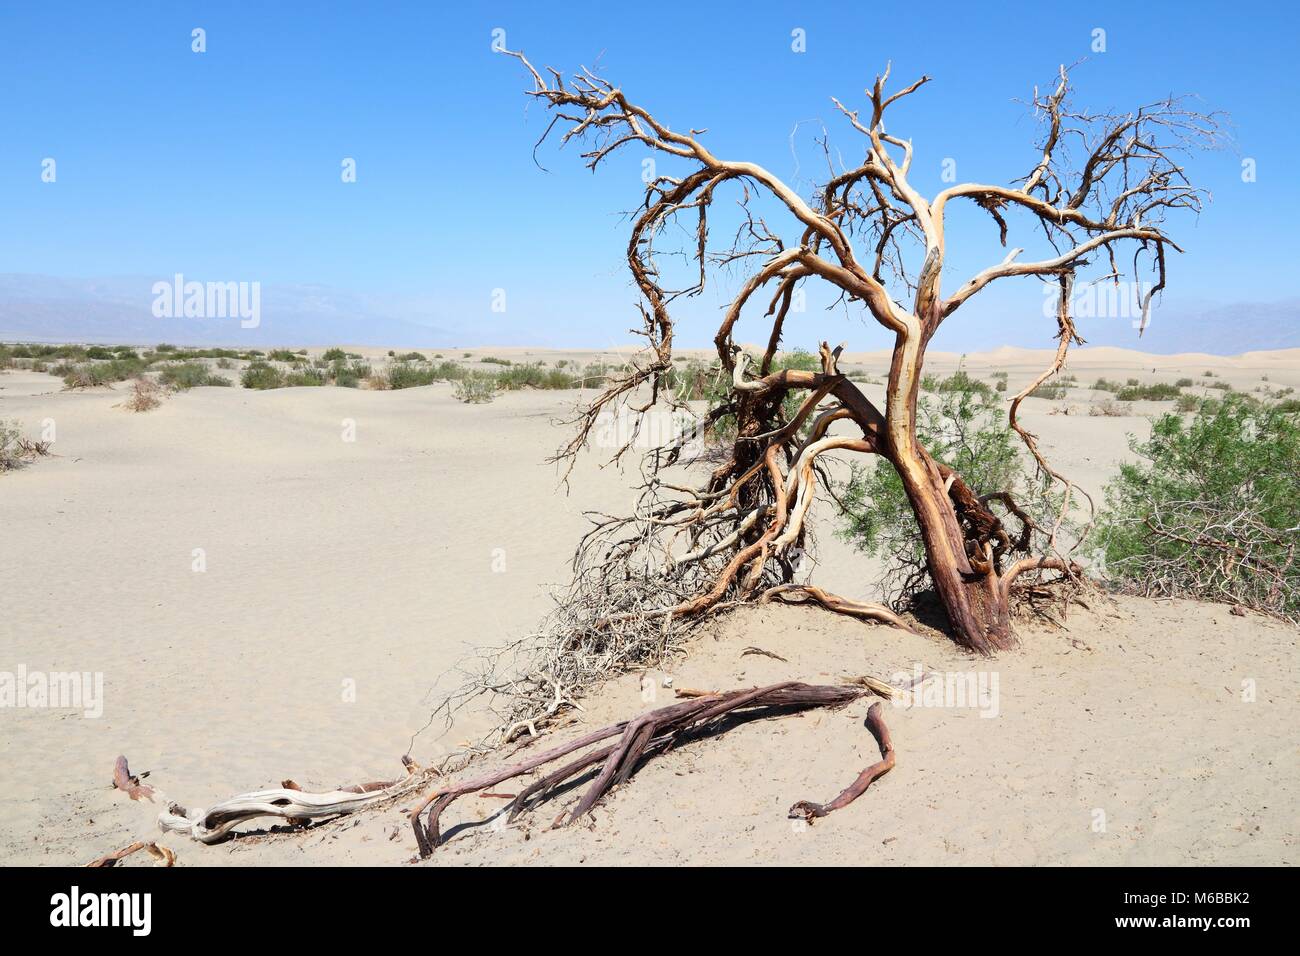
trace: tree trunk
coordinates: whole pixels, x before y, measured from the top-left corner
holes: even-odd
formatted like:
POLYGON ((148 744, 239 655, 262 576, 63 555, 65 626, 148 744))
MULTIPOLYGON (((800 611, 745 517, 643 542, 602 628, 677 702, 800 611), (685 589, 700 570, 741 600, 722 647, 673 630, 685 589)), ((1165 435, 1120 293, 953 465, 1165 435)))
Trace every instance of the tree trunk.
POLYGON ((903 333, 896 346, 890 371, 886 415, 889 457, 900 476, 922 535, 930 577, 950 623, 953 640, 984 655, 1012 647, 1015 642, 1006 594, 1000 584, 991 556, 987 573, 973 567, 966 550, 966 539, 944 479, 931 456, 915 442, 915 414, 923 356, 919 335, 903 333))

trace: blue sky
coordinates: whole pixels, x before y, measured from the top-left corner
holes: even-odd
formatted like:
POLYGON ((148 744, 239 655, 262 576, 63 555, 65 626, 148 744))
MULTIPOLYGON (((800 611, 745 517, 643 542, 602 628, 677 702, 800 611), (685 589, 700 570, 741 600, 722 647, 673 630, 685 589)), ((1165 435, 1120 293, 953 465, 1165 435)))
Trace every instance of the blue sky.
MULTIPOLYGON (((1229 14, 1211 4, 1094 4, 1049 10, 1041 4, 895 4, 887 20, 873 18, 868 4, 743 4, 733 14, 699 3, 575 5, 570 16, 552 4, 155 3, 83 4, 0 2, 0 272, 76 277, 139 275, 314 284, 400 300, 412 319, 454 331, 457 341, 596 346, 626 341, 636 303, 622 258, 627 231, 620 213, 639 202, 642 152, 628 152, 592 176, 572 149, 542 148, 538 170, 531 149, 546 123, 516 62, 491 52, 492 29, 504 28, 509 46, 565 71, 591 64, 675 128, 709 127, 706 141, 720 155, 759 162, 787 178, 819 168, 812 132, 823 122, 847 159, 860 156, 860 138, 837 116, 830 95, 855 103, 887 60, 899 80, 929 73, 935 81, 897 110, 890 129, 915 143, 914 184, 927 193, 938 192, 943 159, 956 159, 958 179, 1006 183, 1033 166, 1036 129, 1019 99, 1052 80, 1057 64, 1086 59, 1074 72, 1081 105, 1127 109, 1171 92, 1199 94, 1203 107, 1231 114, 1235 145, 1193 158, 1192 177, 1215 195, 1206 213, 1173 227, 1189 252, 1173 261, 1164 313, 1296 299, 1294 259, 1297 15, 1288 7, 1253 4, 1229 14), (1241 158, 1255 159, 1259 181, 1241 182, 1241 158), (340 162, 356 159, 358 182, 340 182, 340 162), (41 183, 41 161, 57 160, 57 183, 41 183), (206 29, 207 53, 190 51, 194 27, 206 29), (506 314, 490 311, 494 288, 507 291, 506 314), (790 50, 794 28, 806 30, 807 53, 790 50), (1095 27, 1106 30, 1106 52, 1090 52, 1095 27)), ((940 347, 1051 344, 1037 286, 1028 279, 968 305, 942 334, 940 347)), ((951 282, 1002 256, 988 222, 972 216, 950 234, 951 282)), ((883 348, 884 332, 813 310, 792 332, 793 340, 850 338, 852 348, 883 348)), ((728 286, 725 281, 682 312, 685 344, 704 344, 728 286)))

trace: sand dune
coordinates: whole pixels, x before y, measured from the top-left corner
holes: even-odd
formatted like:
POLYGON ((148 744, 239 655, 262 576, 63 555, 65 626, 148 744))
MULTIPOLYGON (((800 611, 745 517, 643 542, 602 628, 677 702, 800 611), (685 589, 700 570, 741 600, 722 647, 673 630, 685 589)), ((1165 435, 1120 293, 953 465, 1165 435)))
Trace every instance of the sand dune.
MULTIPOLYGON (((389 393, 326 387, 264 392, 198 387, 143 415, 121 409, 125 388, 64 392, 48 374, 0 373, 0 418, 57 425, 55 456, 0 478, 0 578, 4 587, 0 669, 102 672, 105 713, 95 720, 67 710, 28 709, 0 712, 6 784, 0 792, 0 851, 12 862, 78 863, 153 831, 158 806, 131 802, 108 788, 114 756, 123 752, 164 798, 195 806, 292 777, 308 788, 392 775, 407 749, 425 763, 477 730, 472 720, 445 737, 426 730, 431 686, 467 652, 521 634, 544 614, 590 508, 616 512, 630 504, 633 477, 584 458, 566 497, 546 457, 560 444, 575 392, 512 392, 483 407, 459 404, 444 384, 389 393)), ((1234 618, 1218 607, 1103 600, 1062 631, 1028 629, 1022 648, 991 664, 972 662, 947 645, 810 611, 771 609, 732 616, 672 671, 678 685, 730 687, 789 677, 816 679, 910 669, 916 660, 939 669, 994 668, 1002 676, 1002 718, 923 708, 888 714, 900 748, 899 768, 857 806, 808 830, 793 829, 783 810, 796 799, 831 796, 871 757, 861 707, 747 728, 650 767, 598 812, 594 828, 561 833, 469 828, 434 863, 526 861, 969 863, 1291 862, 1294 856, 1296 631, 1256 617, 1234 618), (782 653, 791 664, 737 654, 751 643, 782 653), (1258 704, 1239 702, 1244 678, 1260 681, 1258 704), (1095 807, 1112 821, 1105 835, 1089 829, 1095 807)), ((414 851, 396 808, 280 838, 205 847, 169 837, 185 865, 235 863, 404 862, 414 851)), ((1062 403, 1032 400, 1024 418, 1060 466, 1096 494, 1127 453, 1127 433, 1144 434, 1146 406, 1123 418, 1086 417, 1083 396, 1062 403)), ((1090 349, 1071 360, 1090 375, 1125 369, 1152 381, 1170 372, 1214 369, 1235 387, 1252 388, 1267 368, 1271 383, 1300 385, 1300 353, 1255 353, 1230 359, 1090 349)), ((875 569, 845 546, 822 519, 818 582, 869 599, 875 569)), ((587 719, 619 718, 646 705, 633 677, 593 697, 587 719)), ((1046 353, 1002 349, 965 362, 1028 382, 1046 353)), ((511 357, 586 360, 602 353, 484 350, 511 357)), ((465 801, 458 820, 481 820, 493 803, 465 801)), ((933 356, 929 368, 955 367, 958 356, 933 356)), ((848 358, 880 372, 875 355, 848 358)))

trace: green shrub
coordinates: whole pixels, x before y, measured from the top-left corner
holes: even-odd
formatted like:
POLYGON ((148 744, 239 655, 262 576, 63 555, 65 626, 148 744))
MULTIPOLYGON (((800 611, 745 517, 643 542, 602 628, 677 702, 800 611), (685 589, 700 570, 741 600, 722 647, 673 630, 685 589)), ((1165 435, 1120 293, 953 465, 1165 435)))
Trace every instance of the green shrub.
POLYGON ((495 374, 497 386, 504 390, 515 390, 523 388, 552 389, 568 389, 578 387, 578 382, 575 377, 557 369, 544 369, 537 363, 511 366, 495 374))
POLYGON ((359 360, 353 360, 347 364, 339 362, 334 363, 330 370, 332 379, 337 386, 354 388, 359 386, 361 381, 371 379, 373 370, 369 364, 359 360))
POLYGON ((185 390, 193 387, 206 386, 225 387, 231 384, 225 377, 211 372, 202 362, 184 362, 184 363, 161 366, 158 371, 160 381, 165 385, 178 390, 185 390))
POLYGON ((104 362, 84 362, 74 366, 64 363, 54 367, 50 373, 62 375, 66 388, 79 388, 103 386, 135 377, 143 373, 146 368, 145 363, 138 359, 114 359, 104 362))
POLYGON ((327 374, 320 370, 308 368, 298 368, 287 371, 284 376, 284 387, 291 387, 324 386, 327 382, 327 374))
POLYGON ((428 386, 438 379, 438 368, 425 366, 417 366, 402 362, 391 364, 387 373, 387 377, 390 388, 395 389, 401 389, 413 387, 428 386))
POLYGON ((969 375, 963 367, 959 365, 958 369, 951 375, 937 382, 935 388, 931 391, 969 393, 977 396, 986 401, 992 400, 994 390, 986 383, 969 375))
POLYGON ((1181 394, 1177 386, 1166 383, 1155 383, 1146 385, 1135 385, 1122 388, 1115 395, 1121 401, 1135 401, 1139 400, 1156 401, 1168 401, 1177 399, 1181 394))
POLYGON ((473 373, 463 377, 456 383, 454 394, 457 399, 466 403, 484 403, 491 402, 495 397, 498 390, 496 377, 490 374, 478 373, 473 373))
POLYGON ((1184 377, 1178 379, 1175 383, 1175 387, 1180 388, 1192 387, 1194 384, 1194 380, 1190 378, 1184 377))
POLYGON ((262 390, 279 388, 284 386, 284 374, 277 368, 259 360, 251 363, 243 372, 241 376, 241 383, 245 388, 262 390))
MULTIPOLYGON (((937 399, 919 398, 917 414, 917 439, 935 459, 955 469, 978 495, 1007 490, 1026 508, 1041 495, 1028 489, 1030 482, 1004 414, 971 391, 941 392, 937 399)), ((839 535, 858 549, 885 562, 884 584, 895 606, 903 606, 927 585, 924 545, 912 509, 896 469, 888 460, 878 459, 871 464, 850 466, 850 477, 839 496, 846 522, 839 535)))
POLYGON ((322 359, 326 362, 344 361, 347 357, 345 351, 340 348, 331 348, 323 352, 322 359))
POLYGON ((1240 604, 1296 622, 1300 620, 1300 563, 1295 560, 1300 513, 1300 420, 1295 416, 1236 393, 1204 403, 1189 423, 1176 414, 1166 414, 1154 422, 1150 439, 1130 443, 1141 462, 1122 464, 1119 476, 1107 486, 1107 508, 1100 519, 1098 540, 1107 575, 1121 588, 1141 594, 1184 597, 1240 604))
POLYGON ((413 351, 397 356, 398 361, 403 361, 426 362, 427 358, 421 353, 417 351, 413 351))
POLYGON ((485 356, 480 359, 480 363, 495 364, 505 366, 509 366, 513 364, 512 360, 502 359, 497 357, 485 356))

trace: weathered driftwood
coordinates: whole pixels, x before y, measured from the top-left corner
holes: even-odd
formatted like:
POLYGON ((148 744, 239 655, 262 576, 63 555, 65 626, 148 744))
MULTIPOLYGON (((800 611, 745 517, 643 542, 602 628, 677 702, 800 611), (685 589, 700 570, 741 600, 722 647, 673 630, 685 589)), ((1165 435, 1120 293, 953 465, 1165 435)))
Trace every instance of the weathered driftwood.
POLYGON ((152 842, 142 841, 136 841, 125 847, 85 864, 85 868, 106 868, 115 866, 120 860, 141 850, 146 850, 156 861, 155 866, 170 867, 174 865, 176 858, 175 852, 168 848, 152 842))
MULTIPOLYGON (((422 857, 428 857, 441 843, 440 816, 460 796, 491 789, 505 781, 525 775, 580 751, 586 751, 530 783, 503 810, 509 821, 531 808, 530 801, 543 799, 555 787, 598 765, 601 769, 571 812, 556 819, 554 826, 567 825, 586 815, 610 789, 625 782, 644 762, 684 742, 726 731, 739 722, 824 707, 839 707, 874 691, 868 686, 812 685, 786 682, 758 688, 690 696, 675 703, 605 727, 546 750, 523 761, 463 781, 440 786, 425 797, 408 815, 422 857), (616 742, 593 746, 617 737, 616 742), (420 818, 428 807, 427 819, 420 818)), ((861 779, 817 815, 845 806, 866 788, 861 779)), ((878 739, 883 723, 878 704, 873 707, 868 721, 878 739)), ((890 746, 889 767, 894 764, 890 746)))
POLYGON ((881 703, 874 703, 869 710, 866 724, 878 743, 882 759, 866 768, 853 783, 829 803, 823 804, 801 801, 795 804, 788 813, 791 818, 802 819, 810 823, 815 819, 848 805, 864 793, 871 783, 891 770, 895 764, 895 752, 888 729, 884 723, 881 703))
POLYGON ((411 784, 416 767, 409 757, 402 757, 409 776, 398 780, 362 783, 324 792, 304 792, 292 781, 285 781, 281 788, 239 794, 209 808, 190 811, 174 803, 160 814, 158 822, 162 831, 183 833, 202 843, 209 844, 221 840, 238 824, 260 817, 277 817, 295 823, 346 814, 381 803, 407 791, 411 784))

